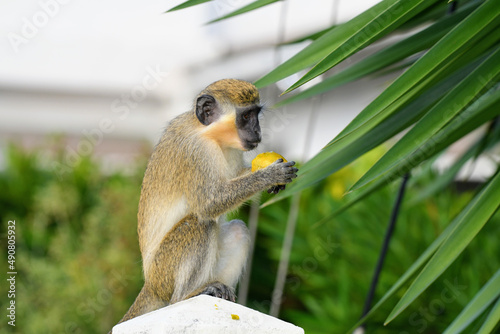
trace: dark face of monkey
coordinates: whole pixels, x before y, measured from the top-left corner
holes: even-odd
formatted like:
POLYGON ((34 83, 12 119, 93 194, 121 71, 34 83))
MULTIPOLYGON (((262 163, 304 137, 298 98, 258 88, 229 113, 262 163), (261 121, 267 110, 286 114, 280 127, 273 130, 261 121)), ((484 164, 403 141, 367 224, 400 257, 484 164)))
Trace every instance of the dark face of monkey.
POLYGON ((261 130, 259 122, 259 114, 261 110, 260 106, 253 105, 248 107, 241 108, 237 108, 236 117, 236 126, 238 130, 238 134, 243 146, 247 150, 251 150, 257 147, 261 140, 261 130))

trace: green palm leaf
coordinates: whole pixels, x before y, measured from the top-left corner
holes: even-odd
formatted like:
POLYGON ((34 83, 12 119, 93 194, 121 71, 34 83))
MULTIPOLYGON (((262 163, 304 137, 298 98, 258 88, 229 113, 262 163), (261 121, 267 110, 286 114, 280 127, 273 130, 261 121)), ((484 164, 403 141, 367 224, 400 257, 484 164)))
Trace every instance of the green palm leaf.
POLYGON ((220 21, 239 15, 249 12, 276 2, 280 1, 282 0, 258 0, 251 3, 224 16, 211 21, 208 23, 214 23, 220 21))
POLYGON ((498 298, 492 309, 489 313, 486 319, 483 323, 481 327, 478 331, 477 334, 487 334, 492 333, 495 327, 500 321, 500 298, 498 298))
POLYGON ((171 12, 183 9, 197 5, 211 1, 213 0, 189 0, 185 2, 180 4, 177 6, 168 10, 167 12, 171 12))
MULTIPOLYGON (((334 172, 345 166, 363 154, 386 141, 418 120, 434 104, 448 91, 464 78, 478 65, 474 62, 456 71, 447 77, 436 83, 430 81, 420 85, 429 87, 413 100, 408 102, 403 99, 392 105, 391 108, 400 108, 398 112, 394 113, 376 127, 369 133, 370 139, 362 137, 356 139, 344 146, 339 146, 338 143, 334 144, 328 145, 319 153, 304 165, 301 168, 299 173, 300 177, 287 187, 287 191, 279 194, 264 204, 265 206, 280 200, 296 192, 304 189, 308 187, 334 172)), ((360 195, 341 208, 342 211, 355 202, 365 197, 360 195)), ((375 186, 372 190, 379 189, 375 186)), ((362 193, 366 195, 372 192, 362 193)), ((332 216, 336 215, 335 211, 332 216)))
POLYGON ((294 56, 263 77, 257 80, 254 84, 258 87, 263 87, 278 81, 310 66, 325 57, 341 45, 353 35, 362 31, 364 26, 369 23, 372 19, 385 11, 398 0, 386 0, 381 2, 347 22, 336 27, 323 35, 294 56))
MULTIPOLYGON (((429 138, 436 133, 471 103, 487 87, 493 83, 496 78, 500 73, 500 48, 499 48, 489 57, 474 71, 450 92, 440 101, 402 138, 352 187, 352 190, 358 189, 379 177, 390 172, 399 166, 412 155, 425 148, 423 144, 429 138)), ((465 119, 468 115, 459 115, 460 118, 465 119)), ((429 145, 435 146, 431 142, 429 145)))
POLYGON ((400 112, 401 108, 422 94, 440 80, 447 77, 451 72, 461 67, 470 65, 472 60, 485 52, 500 40, 497 26, 500 21, 500 2, 487 1, 477 9, 443 38, 426 54, 392 84, 368 106, 333 140, 318 154, 301 168, 300 177, 291 185, 287 191, 272 200, 274 202, 306 188, 339 169, 359 156, 348 149, 353 145, 364 147, 361 154, 365 153, 366 149, 376 147, 370 145, 377 141, 377 137, 371 133, 378 126, 388 121, 392 114, 400 112), (472 28, 478 24, 486 29, 472 28), (488 14, 489 20, 484 20, 484 15, 488 14), (353 144, 358 141, 363 141, 363 144, 353 144), (447 43, 453 44, 451 48, 447 43), (439 66, 434 65, 439 62, 439 66))
POLYGON ((464 7, 459 11, 438 21, 427 28, 401 41, 387 47, 340 72, 327 78, 315 85, 276 104, 275 107, 280 107, 284 105, 302 100, 325 92, 349 82, 373 73, 404 59, 416 53, 429 48, 433 45, 476 8, 478 4, 473 4, 464 7))
POLYGON ((287 89, 284 93, 288 93, 325 72, 349 56, 376 40, 382 37, 388 33, 394 30, 409 19, 435 3, 435 0, 426 0, 410 1, 402 0, 395 3, 382 12, 369 22, 358 32, 346 39, 342 45, 335 49, 297 82, 287 89))
POLYGON ((465 214, 465 209, 448 225, 440 235, 436 238, 410 267, 384 295, 370 310, 366 316, 361 319, 353 326, 349 332, 350 333, 359 326, 386 302, 391 297, 432 257, 432 256, 441 245, 450 235, 455 229, 465 214))
POLYGON ((293 40, 282 43, 279 45, 288 45, 295 44, 310 40, 316 40, 322 36, 326 33, 335 28, 337 26, 333 26, 307 35, 293 40))
POLYGON ((448 237, 442 244, 417 277, 395 307, 386 320, 386 324, 391 321, 399 314, 414 300, 452 263, 471 241, 498 208, 500 204, 500 173, 497 173, 488 183, 485 187, 469 204, 463 211, 459 218, 458 223, 448 237))
POLYGON ((384 112, 387 108, 406 93, 416 87, 420 82, 433 75, 438 71, 445 69, 451 62, 456 61, 460 62, 463 53, 484 38, 494 38, 493 42, 500 40, 498 34, 487 35, 500 24, 500 3, 493 0, 485 2, 437 43, 421 58, 417 62, 398 78, 381 94, 368 106, 337 136, 334 142, 338 141, 349 133, 355 131, 365 134, 368 129, 372 128, 377 124, 376 120, 383 119, 387 112, 384 112))
POLYGON ((455 320, 443 333, 444 334, 460 333, 470 324, 496 299, 500 296, 500 270, 498 270, 494 276, 487 282, 457 317, 455 320))
POLYGON ((475 143, 469 147, 465 153, 446 171, 437 178, 437 180, 419 192, 419 195, 409 201, 408 205, 413 205, 437 193, 451 183, 456 175, 465 164, 469 160, 477 157, 478 153, 483 152, 489 149, 499 142, 500 138, 500 127, 497 119, 492 122, 486 134, 475 143))

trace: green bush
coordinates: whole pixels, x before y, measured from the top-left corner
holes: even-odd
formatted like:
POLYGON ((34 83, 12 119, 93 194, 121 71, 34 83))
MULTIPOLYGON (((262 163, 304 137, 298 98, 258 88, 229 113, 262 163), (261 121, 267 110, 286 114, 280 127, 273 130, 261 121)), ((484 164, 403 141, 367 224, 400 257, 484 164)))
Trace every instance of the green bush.
MULTIPOLYGON (((2 228, 1 234, 5 237, 7 220, 16 221, 17 310, 16 328, 12 328, 2 321, 0 325, 0 331, 9 330, 19 333, 103 333, 110 329, 123 314, 137 293, 142 280, 140 258, 136 235, 136 215, 144 162, 130 176, 120 172, 104 174, 97 163, 85 157, 67 173, 57 174, 44 161, 43 156, 35 152, 28 153, 11 146, 7 152, 7 167, 0 174, 0 185, 2 192, 0 201, 2 228)), ((2 259, 6 256, 6 239, 2 237, 2 259)))

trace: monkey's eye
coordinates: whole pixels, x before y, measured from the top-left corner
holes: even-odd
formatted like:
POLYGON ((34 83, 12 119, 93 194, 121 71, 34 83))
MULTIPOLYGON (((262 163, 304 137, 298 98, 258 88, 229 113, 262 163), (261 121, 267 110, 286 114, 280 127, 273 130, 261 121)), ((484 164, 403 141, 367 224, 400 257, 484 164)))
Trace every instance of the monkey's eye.
POLYGON ((245 120, 249 120, 250 116, 249 113, 245 113, 247 114, 243 114, 243 119, 245 120))

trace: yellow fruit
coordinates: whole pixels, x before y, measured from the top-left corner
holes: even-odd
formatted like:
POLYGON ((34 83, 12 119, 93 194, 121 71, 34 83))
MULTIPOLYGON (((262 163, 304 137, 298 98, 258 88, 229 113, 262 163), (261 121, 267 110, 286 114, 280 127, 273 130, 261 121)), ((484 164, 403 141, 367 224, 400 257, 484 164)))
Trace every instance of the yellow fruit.
POLYGON ((288 161, 282 156, 281 155, 274 152, 266 152, 260 154, 256 156, 256 158, 252 160, 252 167, 251 171, 254 172, 260 169, 262 169, 268 166, 273 163, 279 159, 283 159, 284 163, 288 161))

